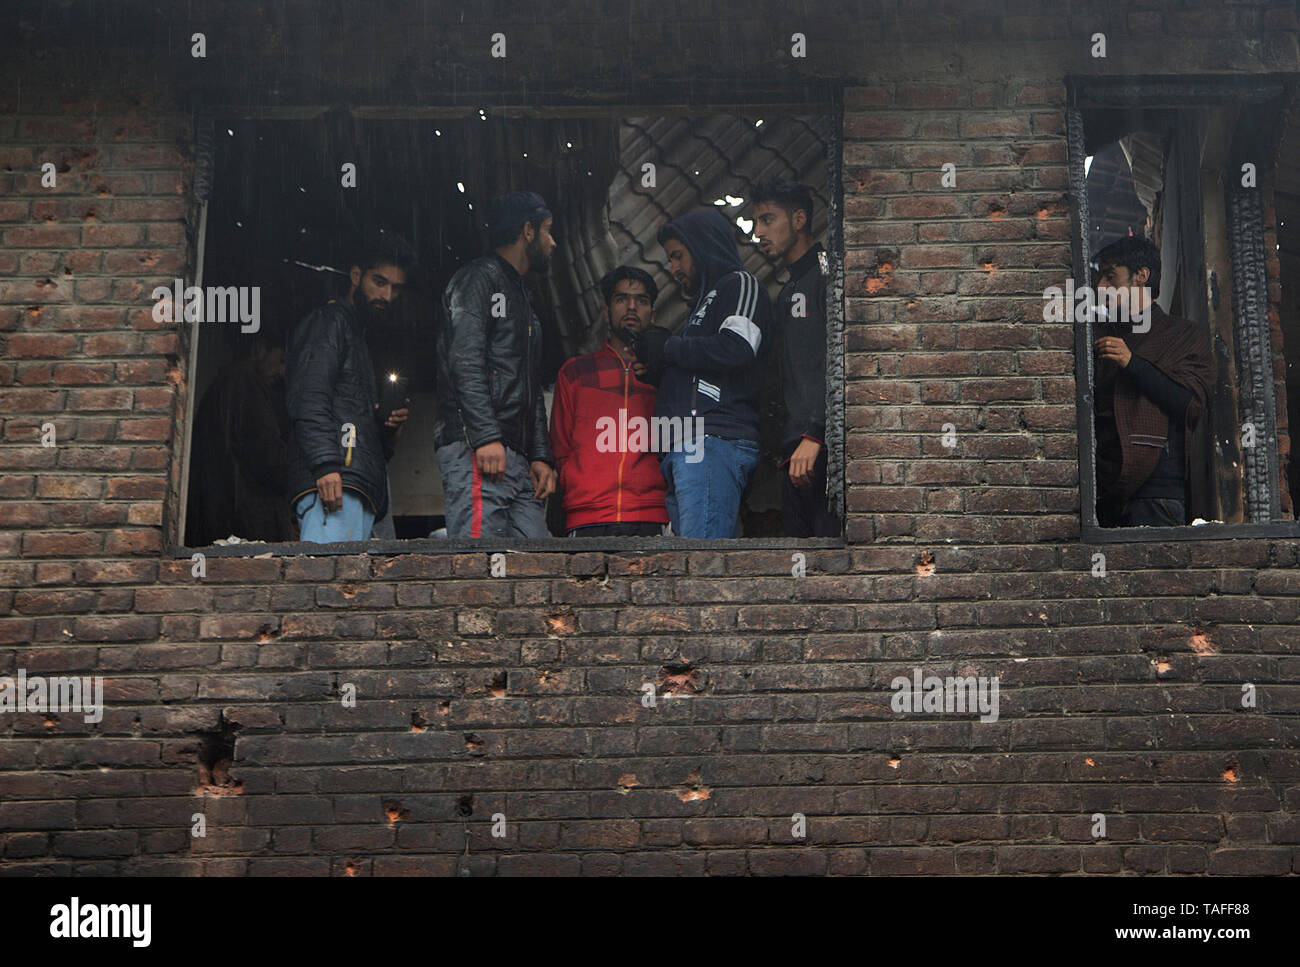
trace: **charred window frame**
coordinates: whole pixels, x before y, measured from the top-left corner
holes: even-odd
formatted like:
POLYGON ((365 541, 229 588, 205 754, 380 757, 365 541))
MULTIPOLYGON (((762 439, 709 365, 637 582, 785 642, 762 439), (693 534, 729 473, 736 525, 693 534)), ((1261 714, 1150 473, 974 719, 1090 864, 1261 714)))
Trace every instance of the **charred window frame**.
MULTIPOLYGON (((1210 413, 1217 481, 1215 497, 1237 521, 1166 527, 1100 527, 1097 518, 1096 445, 1093 406, 1092 319, 1075 323, 1076 391, 1083 540, 1097 542, 1300 536, 1300 525, 1283 510, 1287 473, 1280 465, 1274 359, 1285 349, 1299 361, 1294 345, 1283 347, 1270 328, 1265 239, 1275 237, 1276 224, 1266 223, 1262 193, 1282 146, 1283 121, 1297 94, 1294 75, 1245 78, 1067 78, 1067 134, 1073 279, 1077 288, 1090 283, 1097 213, 1090 213, 1086 162, 1092 152, 1158 117, 1168 124, 1167 132, 1182 161, 1165 179, 1179 177, 1177 204, 1182 259, 1162 265, 1162 277, 1177 286, 1175 312, 1208 329, 1217 366, 1210 413), (1220 192, 1208 191, 1203 161, 1213 153, 1212 166, 1224 174, 1220 192), (1241 163, 1255 164, 1256 187, 1242 187, 1241 163), (1242 446, 1242 424, 1254 426, 1255 447, 1242 446), (1242 468, 1235 494, 1232 472, 1221 472, 1236 459, 1242 468), (1225 384, 1225 369, 1236 377, 1225 384)), ((1283 298, 1295 298, 1286 278, 1281 279, 1283 298)), ((1298 145, 1289 137, 1284 148, 1292 156, 1298 145)))
MULTIPOLYGON (((704 116, 708 115, 817 116, 816 131, 824 139, 826 176, 824 243, 830 257, 830 275, 827 281, 827 388, 828 504, 845 521, 844 439, 843 276, 842 99, 838 85, 821 85, 803 92, 803 99, 770 98, 732 103, 714 98, 705 105, 682 106, 669 100, 632 107, 493 108, 494 115, 507 118, 558 119, 595 116, 607 118, 704 116)), ((312 554, 476 552, 507 549, 555 552, 610 551, 645 552, 692 549, 836 548, 845 546, 844 538, 745 537, 712 541, 677 538, 569 538, 558 535, 540 539, 453 539, 418 537, 332 544, 297 542, 252 542, 228 546, 186 544, 186 522, 194 419, 199 401, 196 390, 202 327, 183 326, 182 340, 189 363, 189 391, 178 453, 177 512, 171 515, 170 544, 174 555, 185 557, 198 550, 209 556, 250 556, 254 554, 312 554)), ((224 133, 227 120, 311 120, 328 113, 323 109, 255 109, 209 107, 196 113, 195 233, 191 238, 196 285, 202 285, 214 173, 213 140, 224 133)), ((356 120, 396 120, 475 117, 462 108, 419 108, 410 110, 383 108, 358 108, 346 113, 356 120)), ((790 171, 773 170, 764 176, 791 176, 790 171)))

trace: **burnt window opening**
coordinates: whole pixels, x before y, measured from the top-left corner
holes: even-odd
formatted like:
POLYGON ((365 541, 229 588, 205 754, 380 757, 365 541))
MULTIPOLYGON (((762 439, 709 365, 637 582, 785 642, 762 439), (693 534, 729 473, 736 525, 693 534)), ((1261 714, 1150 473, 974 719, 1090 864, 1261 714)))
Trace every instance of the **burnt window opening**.
MULTIPOLYGON (((231 433, 253 440, 252 452, 282 456, 288 428, 282 383, 255 387, 272 379, 288 334, 310 310, 346 294, 357 241, 380 226, 399 232, 416 248, 420 262, 387 325, 371 327, 366 337, 381 395, 386 375, 399 374, 413 403, 389 467, 392 537, 404 541, 435 537, 445 525, 445 505, 433 441, 437 410, 436 341, 443 289, 456 270, 489 250, 485 222, 492 197, 525 188, 543 194, 555 214, 553 232, 558 245, 547 274, 524 276, 543 331, 543 380, 549 421, 556 375, 566 359, 595 352, 604 340, 600 277, 620 264, 644 268, 659 286, 655 324, 677 329, 689 314, 656 233, 664 223, 693 209, 715 207, 732 223, 742 264, 776 297, 788 273, 753 242, 750 191, 759 181, 782 177, 810 186, 814 199, 813 237, 827 249, 827 429, 829 502, 843 521, 842 300, 838 118, 791 105, 783 112, 665 116, 516 118, 496 115, 370 121, 337 110, 309 120, 207 119, 198 139, 203 199, 199 278, 188 284, 258 290, 260 311, 256 333, 235 322, 192 324, 190 428, 186 436, 181 537, 184 547, 206 547, 234 536, 242 542, 289 543, 298 538, 287 496, 250 517, 234 512, 249 502, 228 470, 231 433)), ((740 537, 781 538, 779 436, 783 417, 778 340, 769 352, 760 425, 762 454, 742 505, 740 537)), ((567 544, 562 493, 548 501, 548 528, 558 550, 567 544)), ((281 478, 259 459, 252 476, 266 498, 281 478)))
MULTIPOLYGON (((1300 399, 1300 322, 1297 316, 1295 274, 1300 228, 1289 214, 1297 208, 1296 162, 1300 144, 1293 79, 1193 80, 1182 81, 1072 80, 1067 118, 1073 231, 1074 286, 1098 284, 1097 252, 1128 235, 1147 237, 1160 251, 1161 275, 1154 301, 1167 315, 1190 321, 1209 359, 1208 389, 1202 419, 1179 443, 1187 446, 1183 518, 1176 526, 1138 526, 1116 516, 1118 434, 1112 380, 1109 400, 1105 365, 1093 341, 1119 333, 1100 311, 1075 314, 1082 517, 1085 537, 1104 540, 1289 533, 1295 530, 1293 492, 1300 468, 1294 465, 1289 435, 1300 399)), ((1138 341, 1133 356, 1144 356, 1138 341)))

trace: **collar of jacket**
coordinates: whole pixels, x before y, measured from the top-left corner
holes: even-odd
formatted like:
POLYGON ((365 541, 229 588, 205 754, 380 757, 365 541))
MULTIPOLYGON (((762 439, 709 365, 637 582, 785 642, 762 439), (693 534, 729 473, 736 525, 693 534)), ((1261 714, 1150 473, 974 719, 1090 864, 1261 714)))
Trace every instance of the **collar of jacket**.
POLYGON ((818 255, 824 249, 820 241, 814 241, 813 245, 794 263, 789 266, 789 280, 794 281, 800 278, 819 262, 818 255))
POLYGON ((516 282, 522 282, 522 276, 514 266, 497 252, 493 250, 492 254, 500 265, 506 272, 509 279, 516 282))
POLYGON ((604 341, 601 348, 601 352, 607 351, 617 359, 624 368, 628 368, 630 362, 624 359, 613 345, 608 335, 604 341))
POLYGON ((364 323, 359 312, 351 298, 345 296, 341 298, 329 300, 329 304, 336 304, 345 312, 350 326, 360 329, 364 329, 364 323))

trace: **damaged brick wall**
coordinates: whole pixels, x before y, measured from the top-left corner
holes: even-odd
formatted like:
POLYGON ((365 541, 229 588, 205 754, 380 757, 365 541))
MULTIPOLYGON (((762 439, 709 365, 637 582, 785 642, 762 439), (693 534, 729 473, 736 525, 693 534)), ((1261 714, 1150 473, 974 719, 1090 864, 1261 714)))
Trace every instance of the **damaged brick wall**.
MULTIPOLYGON (((0 716, 0 872, 110 874, 846 873, 1300 873, 1300 577, 1296 539, 1107 544, 1104 579, 1080 534, 1072 329, 1041 323, 1041 291, 1070 272, 1062 75, 1086 63, 1075 49, 1100 14, 1011 16, 975 2, 919 22, 878 11, 880 52, 928 39, 906 57, 882 59, 844 95, 849 545, 843 549, 669 550, 659 553, 507 553, 497 578, 487 553, 207 558, 205 578, 170 553, 189 336, 150 317, 148 291, 188 270, 192 125, 179 99, 137 89, 136 102, 4 85, 0 130, 0 675, 104 675, 104 720, 38 713, 0 716), (895 712, 891 684, 919 667, 927 674, 999 678, 1000 717, 895 712), (988 45, 952 64, 956 37, 988 45), (58 189, 40 187, 40 163, 58 166, 58 189), (958 166, 955 190, 938 183, 945 162, 958 166), (57 447, 40 446, 42 423, 55 423, 57 447), (957 447, 941 445, 942 424, 955 424, 957 447)), ((1150 71, 1296 70, 1272 49, 1295 34, 1294 9, 1264 3, 1228 9, 1134 9, 1113 30, 1141 45, 1182 37, 1144 62, 1150 71)), ((862 24, 853 24, 827 74, 860 75, 862 24)), ((647 26, 685 44, 677 24, 647 26)), ((749 19, 738 36, 757 37, 767 25, 749 19)))

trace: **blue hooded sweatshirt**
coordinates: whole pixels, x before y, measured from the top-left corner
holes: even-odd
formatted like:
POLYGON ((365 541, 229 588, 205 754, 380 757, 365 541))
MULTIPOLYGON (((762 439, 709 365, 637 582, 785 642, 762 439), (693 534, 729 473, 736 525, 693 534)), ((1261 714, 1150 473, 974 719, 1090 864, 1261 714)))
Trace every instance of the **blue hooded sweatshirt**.
POLYGON ((764 286, 743 267, 737 251, 733 227, 717 209, 701 209, 684 214, 659 230, 660 244, 677 237, 689 251, 701 284, 687 324, 665 344, 664 355, 667 365, 658 390, 655 417, 703 417, 705 434, 757 442, 759 438, 759 396, 763 381, 760 368, 767 361, 773 315, 770 297, 764 286))

